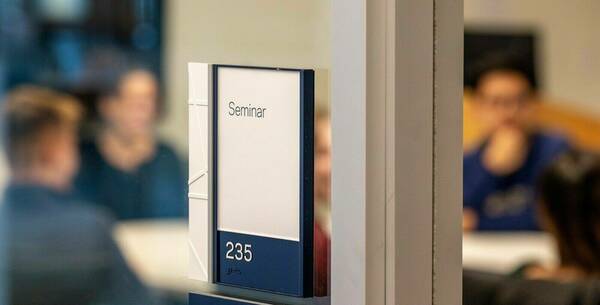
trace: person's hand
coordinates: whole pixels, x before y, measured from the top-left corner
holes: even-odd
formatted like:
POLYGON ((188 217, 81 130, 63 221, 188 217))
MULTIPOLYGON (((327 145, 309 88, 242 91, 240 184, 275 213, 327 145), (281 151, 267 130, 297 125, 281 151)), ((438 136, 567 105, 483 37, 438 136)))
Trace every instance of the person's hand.
POLYGON ((491 136, 489 142, 485 149, 483 156, 483 164, 485 168, 495 175, 502 176, 508 175, 517 171, 524 164, 528 151, 528 137, 526 132, 520 128, 510 125, 499 127, 491 136))
POLYGON ((463 211, 463 231, 465 232, 469 232, 475 230, 477 227, 478 221, 478 217, 476 213, 476 212, 471 209, 467 208, 466 207, 463 211))
POLYGON ((568 267, 562 266, 563 267, 550 268, 539 265, 533 265, 526 268, 525 271, 525 277, 529 279, 536 280, 550 280, 564 282, 571 282, 580 280, 585 278, 585 274, 580 270, 576 268, 572 267, 568 267))
POLYGON ((528 266, 524 269, 524 275, 527 279, 538 280, 544 280, 553 279, 554 274, 554 270, 552 270, 546 267, 536 263, 537 264, 532 264, 528 266))

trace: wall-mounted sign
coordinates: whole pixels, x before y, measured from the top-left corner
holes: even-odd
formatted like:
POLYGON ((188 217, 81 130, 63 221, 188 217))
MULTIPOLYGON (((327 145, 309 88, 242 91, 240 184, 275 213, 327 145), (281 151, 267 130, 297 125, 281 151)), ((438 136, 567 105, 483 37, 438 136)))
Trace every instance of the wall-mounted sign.
POLYGON ((280 69, 231 66, 189 63, 189 153, 190 157, 189 200, 189 236, 190 256, 189 275, 193 279, 299 297, 312 297, 313 279, 313 189, 314 72, 310 70, 280 69))
POLYGON ((215 65, 212 69, 212 140, 212 168, 214 239, 214 278, 217 283, 297 296, 312 296, 313 212, 313 150, 314 72, 310 70, 278 69, 215 65))

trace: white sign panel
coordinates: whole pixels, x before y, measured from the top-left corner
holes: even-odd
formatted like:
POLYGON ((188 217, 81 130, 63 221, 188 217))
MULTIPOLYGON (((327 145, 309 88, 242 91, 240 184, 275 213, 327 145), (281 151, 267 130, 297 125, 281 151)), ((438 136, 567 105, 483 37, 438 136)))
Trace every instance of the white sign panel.
POLYGON ((300 73, 296 71, 285 71, 269 69, 253 69, 230 67, 220 67, 217 81, 219 85, 217 90, 218 168, 217 194, 218 210, 218 230, 266 237, 299 241, 300 237, 300 115, 300 73))
POLYGON ((189 184, 190 278, 221 284, 300 297, 313 296, 313 238, 314 70, 249 67, 190 63, 189 68, 189 131, 190 173, 189 184))

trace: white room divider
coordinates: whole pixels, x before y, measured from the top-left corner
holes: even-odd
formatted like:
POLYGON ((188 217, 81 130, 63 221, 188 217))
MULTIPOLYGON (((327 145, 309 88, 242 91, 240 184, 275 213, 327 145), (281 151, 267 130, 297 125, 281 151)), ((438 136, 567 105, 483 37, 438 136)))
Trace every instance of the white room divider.
POLYGON ((461 146, 462 82, 462 0, 332 0, 332 128, 333 150, 332 199, 333 220, 332 255, 332 305, 401 305, 430 304, 461 305, 461 242, 462 150, 461 146))

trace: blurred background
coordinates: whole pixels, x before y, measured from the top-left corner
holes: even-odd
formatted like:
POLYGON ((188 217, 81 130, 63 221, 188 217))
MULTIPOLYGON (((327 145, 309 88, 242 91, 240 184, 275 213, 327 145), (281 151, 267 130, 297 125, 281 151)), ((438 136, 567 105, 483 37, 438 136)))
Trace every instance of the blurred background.
MULTIPOLYGON (((278 1, 251 1, 241 4, 236 1, 190 1, 137 0, 115 1, 74 0, 0 0, 0 94, 19 84, 32 82, 58 88, 80 97, 93 115, 95 111, 94 104, 105 82, 115 77, 115 70, 124 65, 145 67, 156 73, 163 91, 166 111, 159 125, 159 133, 184 157, 187 153, 187 63, 192 61, 222 63, 255 64, 326 69, 329 65, 329 1, 304 1, 300 3, 282 3, 278 1), (229 27, 215 26, 225 21, 229 27)), ((328 73, 320 73, 318 80, 320 103, 326 104, 328 97, 328 73)))
MULTIPOLYGON (((330 31, 330 2, 321 0, 297 1, 263 0, 242 1, 178 0, 0 0, 0 97, 23 84, 35 84, 76 96, 86 112, 80 132, 82 168, 72 182, 87 201, 100 201, 114 220, 114 239, 125 260, 125 266, 143 285, 165 296, 168 303, 185 303, 185 293, 198 287, 186 280, 187 264, 186 184, 187 176, 187 62, 226 63, 263 66, 304 67, 316 69, 317 103, 324 114, 329 103, 330 31), (147 117, 137 118, 135 109, 146 109, 147 117)), ((465 33, 464 164, 465 204, 463 257, 465 270, 465 304, 529 304, 512 298, 498 298, 500 281, 519 280, 512 292, 527 288, 531 293, 564 292, 563 298, 540 301, 536 304, 568 304, 580 289, 578 283, 596 279, 600 272, 600 213, 596 214, 595 175, 599 172, 596 155, 600 150, 600 77, 599 0, 464 0, 465 33), (529 279, 540 279, 560 286, 530 286, 529 279), (468 303, 472 291, 481 299, 468 303)), ((11 180, 7 158, 0 158, 0 190, 11 180)), ((321 154, 330 154, 330 140, 328 136, 321 154)))
MULTIPOLYGON (((132 281, 114 281, 134 292, 121 292, 139 302, 141 295, 151 295, 158 302, 173 304, 186 303, 187 292, 203 288, 187 280, 188 243, 187 236, 187 157, 188 151, 187 114, 187 62, 226 63, 257 66, 302 67, 316 69, 316 90, 318 107, 327 116, 329 89, 328 67, 330 62, 329 1, 318 0, 300 1, 255 0, 249 1, 77 0, 0 0, 0 94, 4 103, 21 104, 41 94, 29 89, 12 100, 6 96, 22 85, 32 84, 75 96, 85 111, 79 134, 80 170, 70 179, 74 192, 73 199, 60 196, 60 201, 74 201, 82 198, 86 204, 102 207, 102 214, 107 213, 112 220, 109 231, 118 249, 109 251, 123 257, 125 262, 111 264, 110 273, 120 273, 119 278, 136 278, 132 281), (145 293, 135 293, 140 287, 147 289, 145 293)), ((13 230, 8 237, 10 261, 21 254, 19 240, 30 241, 41 237, 30 232, 52 231, 34 221, 43 215, 40 207, 25 211, 12 211, 11 201, 22 203, 33 199, 23 197, 23 193, 56 192, 51 188, 21 178, 5 158, 0 157, 0 190, 6 188, 4 199, 8 213, 23 213, 28 216, 21 220, 6 220, 11 228, 32 227, 32 230, 13 230)), ((74 285, 65 272, 49 278, 59 290, 42 290, 49 282, 41 284, 25 277, 22 290, 10 289, 13 303, 37 304, 35 299, 27 298, 37 290, 39 294, 64 295, 63 299, 44 302, 62 304, 74 301, 66 291, 86 291, 79 285, 74 285)), ((329 192, 329 125, 325 121, 322 148, 319 154, 324 163, 325 197, 329 192)), ((53 244, 64 232, 59 230, 55 236, 45 236, 52 244, 40 244, 41 251, 61 251, 53 244)), ((27 272, 15 267, 7 281, 15 286, 27 272)), ((133 304, 114 297, 113 288, 109 286, 106 304, 133 304)), ((42 256, 23 258, 24 264, 45 262, 42 256)), ((328 218, 328 198, 317 198, 322 204, 324 218, 328 218)), ((78 244, 91 238, 76 235, 68 243, 78 244)), ((328 247, 329 233, 323 233, 319 242, 328 247)), ((81 259, 91 254, 83 251, 70 254, 81 259)), ((38 112, 48 108, 44 101, 37 101, 38 112)), ((15 106, 13 116, 17 117, 26 106, 15 106)), ((69 214, 66 208, 56 214, 69 214)), ((325 273, 324 293, 328 290, 325 273)), ((88 252, 107 251, 103 248, 88 252)), ((327 268, 327 261, 319 268, 327 268)), ((79 268, 87 270, 88 264, 79 268)), ((106 280, 95 278, 98 283, 106 280)))
POLYGON ((31 83, 42 84, 67 91, 80 97, 90 110, 94 110, 93 101, 97 98, 106 79, 115 76, 114 68, 133 62, 141 63, 157 75, 162 75, 163 57, 163 25, 164 15, 163 2, 159 0, 139 1, 114 1, 46 0, 36 1, 4 0, 0 3, 1 41, 0 48, 2 73, 0 90, 4 92, 22 83, 31 83))
POLYGON ((600 149, 600 87, 597 83, 600 79, 600 40, 596 30, 599 26, 600 2, 592 0, 561 1, 509 0, 486 1, 464 0, 465 31, 464 62, 465 79, 463 141, 465 153, 463 163, 463 265, 464 269, 463 288, 464 304, 598 304, 599 289, 592 284, 598 279, 597 264, 600 260, 600 217, 598 153, 600 149))
MULTIPOLYGON (((542 120, 557 121, 547 123, 556 127, 564 127, 577 144, 596 149, 600 148, 600 143, 595 140, 595 127, 598 127, 596 118, 600 111, 600 106, 597 102, 600 88, 597 83, 600 78, 600 61, 596 58, 600 51, 600 41, 595 30, 600 22, 594 15, 600 8, 600 3, 591 0, 563 1, 546 1, 543 6, 536 0, 514 1, 510 0, 490 1, 464 0, 465 31, 465 84, 470 88, 473 84, 473 64, 486 53, 502 51, 508 53, 517 51, 527 61, 526 70, 535 81, 543 99, 549 103, 547 112, 559 112, 558 116, 547 118, 548 114, 544 112, 542 120), (578 128, 573 125, 582 126, 578 128)), ((472 122, 467 104, 465 123, 465 144, 467 148, 476 138, 476 122, 472 122)))

